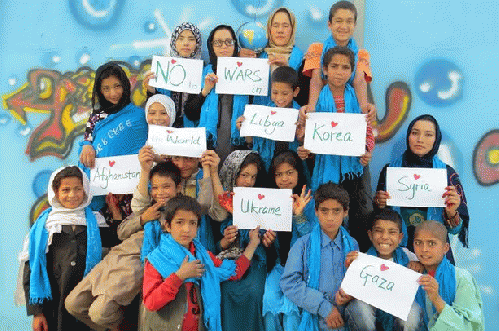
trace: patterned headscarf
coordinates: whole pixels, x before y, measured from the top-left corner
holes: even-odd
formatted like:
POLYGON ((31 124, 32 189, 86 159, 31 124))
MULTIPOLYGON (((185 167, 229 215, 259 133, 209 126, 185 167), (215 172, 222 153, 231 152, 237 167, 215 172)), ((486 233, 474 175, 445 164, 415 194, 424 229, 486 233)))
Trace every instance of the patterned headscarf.
POLYGON ((192 32, 196 40, 196 47, 194 51, 190 54, 189 58, 196 59, 201 59, 201 49, 202 43, 201 38, 201 34, 198 28, 194 24, 187 22, 185 22, 180 25, 176 27, 172 34, 170 44, 170 56, 175 57, 181 57, 178 52, 176 48, 176 42, 178 38, 183 31, 188 30, 192 32))
POLYGON ((236 182, 237 177, 240 171, 241 166, 247 156, 252 153, 257 153, 256 151, 248 150, 236 150, 230 154, 225 160, 219 173, 222 185, 225 191, 232 192, 236 182))

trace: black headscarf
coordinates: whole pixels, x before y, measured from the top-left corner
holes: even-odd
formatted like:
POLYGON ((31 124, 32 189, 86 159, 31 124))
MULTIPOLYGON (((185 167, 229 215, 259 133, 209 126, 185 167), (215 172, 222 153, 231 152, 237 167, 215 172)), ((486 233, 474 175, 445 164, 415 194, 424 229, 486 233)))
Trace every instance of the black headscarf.
POLYGON ((217 69, 217 57, 215 54, 213 46, 214 33, 220 30, 228 30, 231 34, 232 38, 235 42, 234 47, 234 52, 231 57, 235 57, 237 56, 239 47, 236 35, 234 31, 231 26, 225 25, 219 25, 216 27, 211 31, 209 36, 207 40, 207 48, 209 53, 210 63, 213 67, 213 71, 216 75, 217 69))
POLYGON ((95 77, 95 81, 92 96, 92 105, 93 113, 104 112, 108 114, 112 114, 116 113, 131 102, 131 84, 125 72, 117 62, 111 61, 101 66, 96 70, 95 77), (115 76, 120 82, 123 88, 123 94, 118 104, 114 106, 111 102, 107 101, 101 91, 102 80, 103 80, 111 76, 115 76), (96 104, 100 105, 98 109, 96 109, 96 104))
POLYGON ((442 134, 437 121, 433 116, 428 114, 424 114, 417 117, 408 125, 406 140, 407 148, 402 157, 402 167, 418 167, 429 168, 433 167, 433 158, 437 153, 439 149, 441 142, 442 138, 442 134), (410 148, 409 143, 409 137, 411 133, 412 129, 416 122, 421 120, 428 121, 434 124, 436 133, 435 140, 433 147, 427 154, 421 157, 413 153, 410 148))

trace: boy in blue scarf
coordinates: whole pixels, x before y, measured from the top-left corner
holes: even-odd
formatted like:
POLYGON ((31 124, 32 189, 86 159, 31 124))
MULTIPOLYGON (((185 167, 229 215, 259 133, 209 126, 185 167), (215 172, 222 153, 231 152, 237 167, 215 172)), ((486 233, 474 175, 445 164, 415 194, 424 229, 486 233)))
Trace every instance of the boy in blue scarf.
POLYGON ((416 296, 417 303, 423 308, 425 327, 431 331, 444 330, 472 330, 476 331, 485 330, 481 295, 476 281, 468 271, 454 266, 445 258, 450 246, 447 242, 447 228, 437 221, 427 220, 416 226, 415 230, 414 245, 415 253, 425 269, 425 274, 419 279, 420 287, 416 296))
MULTIPOLYGON (((417 260, 416 256, 406 248, 399 246, 403 238, 401 217, 398 213, 392 210, 385 209, 374 214, 372 218, 372 225, 370 230, 368 230, 368 234, 373 246, 366 253, 380 258, 392 261, 420 272, 422 271, 422 266, 417 260)), ((408 331, 413 330, 420 330, 422 322, 421 309, 416 303, 413 303, 407 322, 395 317, 360 300, 353 299, 345 310, 346 320, 350 331, 362 330, 363 331, 377 331, 376 324, 381 324, 383 330, 387 331, 398 330, 408 331)), ((346 262, 347 268, 357 257, 359 252, 352 252, 348 254, 346 262)))
POLYGON ((302 316, 298 330, 309 331, 337 329, 342 331, 344 325, 343 314, 344 306, 352 298, 339 293, 340 285, 345 274, 345 258, 348 253, 358 249, 358 244, 341 225, 348 214, 349 204, 349 197, 347 192, 337 185, 330 182, 319 186, 315 194, 315 212, 319 222, 314 228, 311 233, 299 238, 290 251, 288 257, 280 283, 283 293, 298 306, 303 309, 302 316))
POLYGON ((202 322, 207 330, 221 330, 220 303, 220 282, 227 280, 235 280, 241 278, 249 266, 255 250, 260 242, 259 227, 249 232, 250 241, 243 254, 236 261, 228 260, 220 261, 196 239, 201 216, 201 207, 195 199, 185 196, 179 196, 170 200, 165 207, 165 222, 163 226, 167 233, 162 233, 160 244, 152 253, 148 255, 145 263, 143 292, 144 304, 147 309, 141 319, 141 328, 161 329, 166 330, 199 330, 202 322))

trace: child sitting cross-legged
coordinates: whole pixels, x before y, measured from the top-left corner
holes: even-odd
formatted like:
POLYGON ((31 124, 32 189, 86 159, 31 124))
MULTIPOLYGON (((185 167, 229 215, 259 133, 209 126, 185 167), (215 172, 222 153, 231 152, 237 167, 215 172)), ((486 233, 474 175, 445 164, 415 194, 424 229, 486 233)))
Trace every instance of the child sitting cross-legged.
MULTIPOLYGON (((422 266, 417 260, 416 256, 406 248, 398 246, 403 238, 401 218, 397 212, 392 210, 385 209, 373 214, 371 229, 367 231, 373 246, 366 253, 380 258, 392 261, 418 271, 422 271, 422 266)), ((416 303, 413 303, 411 309, 407 322, 395 317, 360 300, 353 299, 346 308, 345 312, 347 324, 350 331, 360 330, 367 331, 372 330, 376 331, 378 323, 384 331, 397 330, 420 330, 422 322, 421 309, 416 303)), ((357 258, 358 252, 354 251, 347 255, 346 264, 348 266, 357 258)))
POLYGON ((207 330, 221 330, 221 322, 220 309, 221 305, 220 282, 227 280, 233 280, 241 278, 249 266, 255 250, 260 243, 259 228, 250 231, 250 241, 244 252, 236 261, 230 260, 220 261, 200 243, 196 238, 201 215, 201 207, 195 199, 185 196, 179 196, 170 200, 165 207, 165 221, 162 227, 167 231, 161 237, 159 246, 148 255, 145 262, 143 291, 144 305, 148 310, 142 311, 141 330, 198 330, 204 326, 207 330))

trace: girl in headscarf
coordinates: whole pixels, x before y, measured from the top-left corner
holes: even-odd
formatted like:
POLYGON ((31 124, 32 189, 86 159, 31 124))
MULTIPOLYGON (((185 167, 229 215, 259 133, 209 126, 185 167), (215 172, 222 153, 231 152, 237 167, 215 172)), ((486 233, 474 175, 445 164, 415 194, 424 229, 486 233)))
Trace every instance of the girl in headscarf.
MULTIPOLYGON (((386 200, 391 198, 386 190, 386 167, 404 167, 437 168, 447 169, 447 185, 444 195, 446 208, 428 207, 411 208, 407 207, 392 207, 402 216, 404 237, 402 244, 413 251, 414 227, 425 220, 435 220, 445 225, 451 234, 459 234, 459 239, 466 248, 468 244, 467 239, 469 217, 466 198, 457 172, 450 166, 444 163, 438 158, 437 154, 442 138, 442 134, 435 118, 427 113, 414 119, 409 125, 407 131, 407 148, 400 158, 384 167, 380 174, 375 201, 378 208, 386 208, 386 200)), ((449 249, 448 258, 454 264, 453 253, 449 249)))
MULTIPOLYGON (((201 33, 193 23, 185 22, 175 28, 170 39, 170 57, 179 57, 193 59, 201 59, 201 48, 202 44, 201 33)), ((145 77, 143 83, 144 88, 147 89, 148 96, 159 93, 169 96, 174 101, 176 113, 176 117, 173 124, 174 127, 193 127, 197 126, 197 122, 188 110, 191 108, 187 102, 190 93, 170 91, 165 89, 157 89, 149 85, 149 80, 154 77, 154 72, 148 72, 145 77)))

